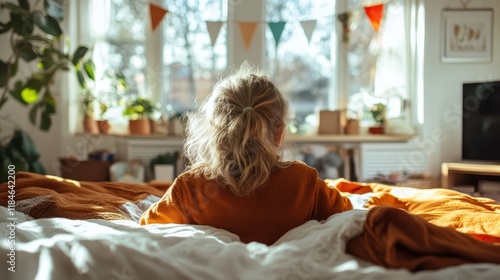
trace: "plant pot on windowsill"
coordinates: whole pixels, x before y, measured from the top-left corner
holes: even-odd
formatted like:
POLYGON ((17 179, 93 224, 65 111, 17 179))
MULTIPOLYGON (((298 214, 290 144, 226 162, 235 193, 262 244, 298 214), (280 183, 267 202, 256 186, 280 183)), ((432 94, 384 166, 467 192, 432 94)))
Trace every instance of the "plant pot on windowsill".
POLYGON ((111 127, 108 120, 97 120, 97 125, 100 133, 103 134, 109 134, 111 127))
POLYGON ((85 116, 83 121, 84 131, 85 133, 94 134, 99 134, 99 130, 98 125, 96 121, 92 116, 86 115, 85 116))
POLYGON ((384 134, 384 127, 383 125, 380 125, 376 126, 372 126, 368 128, 369 133, 372 134, 384 134))
POLYGON ((142 118, 134 120, 129 120, 129 133, 133 135, 148 135, 151 133, 151 129, 150 122, 148 118, 142 118))

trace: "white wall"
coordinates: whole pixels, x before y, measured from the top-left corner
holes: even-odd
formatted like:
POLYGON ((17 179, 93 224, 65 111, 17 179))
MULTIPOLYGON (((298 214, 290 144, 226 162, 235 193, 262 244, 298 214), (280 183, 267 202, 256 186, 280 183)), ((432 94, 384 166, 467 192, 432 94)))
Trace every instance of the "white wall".
MULTIPOLYGON (((442 63, 440 59, 441 37, 441 13, 444 8, 460 8, 462 1, 458 0, 424 0, 425 10, 425 37, 423 90, 424 94, 424 122, 422 129, 421 148, 423 159, 428 161, 429 171, 432 175, 439 175, 441 162, 459 161, 461 156, 461 123, 457 121, 460 116, 455 110, 461 111, 461 87, 463 82, 500 79, 500 0, 483 0, 471 1, 469 8, 493 8, 495 13, 494 26, 494 46, 493 61, 489 63, 458 63, 448 64, 442 63)), ((70 135, 68 128, 68 120, 75 119, 74 115, 70 117, 67 109, 71 104, 67 97, 68 93, 59 91, 56 98, 61 101, 58 106, 58 111, 52 128, 49 133, 42 132, 29 124, 27 110, 13 100, 1 111, 0 115, 9 115, 25 129, 29 131, 42 155, 41 160, 49 174, 58 174, 54 164, 59 156, 74 155, 79 155, 89 148, 97 149, 112 148, 116 142, 113 138, 100 136, 90 137, 74 137, 70 135)), ((0 44, 1 50, 11 49, 6 41, 2 40, 0 44)), ((3 51, 0 51, 0 58, 5 59, 8 54, 3 51)), ((411 160, 421 160, 418 156, 411 160)))
POLYGON ((456 0, 425 0, 425 33, 424 70, 424 123, 422 129, 423 142, 422 151, 428 156, 429 170, 433 175, 439 175, 441 162, 461 161, 461 134, 462 86, 463 82, 494 80, 500 80, 500 0, 485 0, 471 1, 468 8, 494 8, 494 20, 493 29, 494 35, 493 60, 489 63, 442 63, 440 58, 441 52, 441 14, 444 8, 461 8, 462 1, 456 0))

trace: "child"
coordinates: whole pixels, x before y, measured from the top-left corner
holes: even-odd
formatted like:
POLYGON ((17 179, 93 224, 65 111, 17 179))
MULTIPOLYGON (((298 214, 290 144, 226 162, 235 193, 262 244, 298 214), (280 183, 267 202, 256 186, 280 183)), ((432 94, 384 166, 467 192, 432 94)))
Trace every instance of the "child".
POLYGON ((244 65, 232 75, 216 84, 212 93, 197 111, 187 115, 185 154, 189 162, 187 170, 176 179, 160 201, 150 207, 141 217, 141 224, 170 223, 207 225, 227 230, 239 236, 242 242, 250 242, 255 241, 271 245, 288 231, 310 220, 324 220, 333 214, 352 209, 352 205, 346 197, 342 197, 337 189, 328 187, 324 181, 319 178, 316 170, 300 162, 287 162, 283 160, 283 152, 281 147, 285 133, 288 105, 282 94, 268 77, 249 67, 244 65))

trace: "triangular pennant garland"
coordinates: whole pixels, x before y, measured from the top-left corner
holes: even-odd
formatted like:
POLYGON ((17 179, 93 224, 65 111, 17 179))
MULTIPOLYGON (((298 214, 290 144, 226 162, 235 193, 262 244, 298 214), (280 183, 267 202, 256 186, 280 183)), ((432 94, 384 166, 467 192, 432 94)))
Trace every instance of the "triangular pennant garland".
POLYGON ((269 22, 268 25, 270 28, 272 33, 275 40, 276 49, 278 47, 279 41, 285 26, 286 22, 269 22))
POLYGON ((252 40, 257 26, 257 22, 239 22, 239 27, 243 40, 245 47, 248 50, 250 46, 252 40))
POLYGON ((384 5, 383 3, 378 5, 368 6, 364 7, 365 12, 371 23, 374 30, 378 32, 383 15, 384 5))
POLYGON ((209 33, 211 41, 212 46, 214 46, 217 39, 223 23, 222 21, 206 21, 207 29, 209 33))
POLYGON ((316 20, 307 20, 305 21, 301 21, 300 23, 302 27, 306 37, 308 41, 309 44, 316 26, 316 20))
POLYGON ((167 14, 168 10, 155 4, 149 3, 149 10, 151 22, 151 26, 153 31, 156 29, 161 22, 165 15, 167 14))

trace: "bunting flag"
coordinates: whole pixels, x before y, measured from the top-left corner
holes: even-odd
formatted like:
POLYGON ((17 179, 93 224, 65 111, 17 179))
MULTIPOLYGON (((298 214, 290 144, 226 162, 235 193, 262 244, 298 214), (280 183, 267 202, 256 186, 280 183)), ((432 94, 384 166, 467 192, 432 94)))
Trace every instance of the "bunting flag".
POLYGON ((379 4, 371 6, 365 6, 364 8, 365 12, 371 23, 374 30, 378 32, 383 15, 384 6, 383 2, 382 4, 379 4))
POLYGON ((217 39, 223 23, 222 21, 206 21, 207 29, 209 33, 211 41, 212 46, 214 46, 217 39))
POLYGON ((275 40, 275 45, 277 49, 279 42, 280 39, 285 26, 286 22, 280 21, 282 22, 269 22, 268 25, 271 30, 272 33, 275 40))
POLYGON ((312 37, 312 35, 315 29, 316 23, 318 21, 314 20, 307 20, 305 21, 301 21, 300 23, 301 25, 305 35, 308 41, 309 44, 312 37))
POLYGON ((342 42, 347 43, 349 40, 350 33, 349 20, 351 16, 351 14, 350 12, 346 12, 339 15, 338 14, 338 19, 341 23, 342 27, 342 42))
POLYGON ((240 31, 243 39, 246 50, 250 49, 249 48, 255 32, 258 22, 238 22, 240 31))
POLYGON ((153 31, 156 29, 163 19, 166 14, 167 14, 168 10, 160 6, 156 5, 152 3, 149 3, 149 11, 150 15, 151 25, 153 31))
MULTIPOLYGON (((385 3, 369 6, 364 6, 363 8, 375 31, 378 32, 380 28, 384 14, 385 3)), ((252 21, 250 22, 238 22, 239 28, 246 51, 249 49, 255 33, 257 25, 262 21, 252 21)), ((151 27, 154 32, 169 11, 165 8, 149 2, 149 14, 151 23, 151 27)), ((349 21, 352 15, 350 11, 337 15, 337 19, 342 23, 342 42, 348 42, 351 30, 350 31, 349 21)), ((214 46, 219 35, 221 28, 225 21, 206 21, 207 30, 208 30, 212 46, 214 46)), ((281 21, 279 22, 267 22, 268 25, 274 37, 276 48, 278 47, 282 33, 287 22, 285 21, 281 21)), ((317 24, 317 19, 309 20, 300 21, 301 26, 309 44, 310 44, 312 36, 317 24)))

